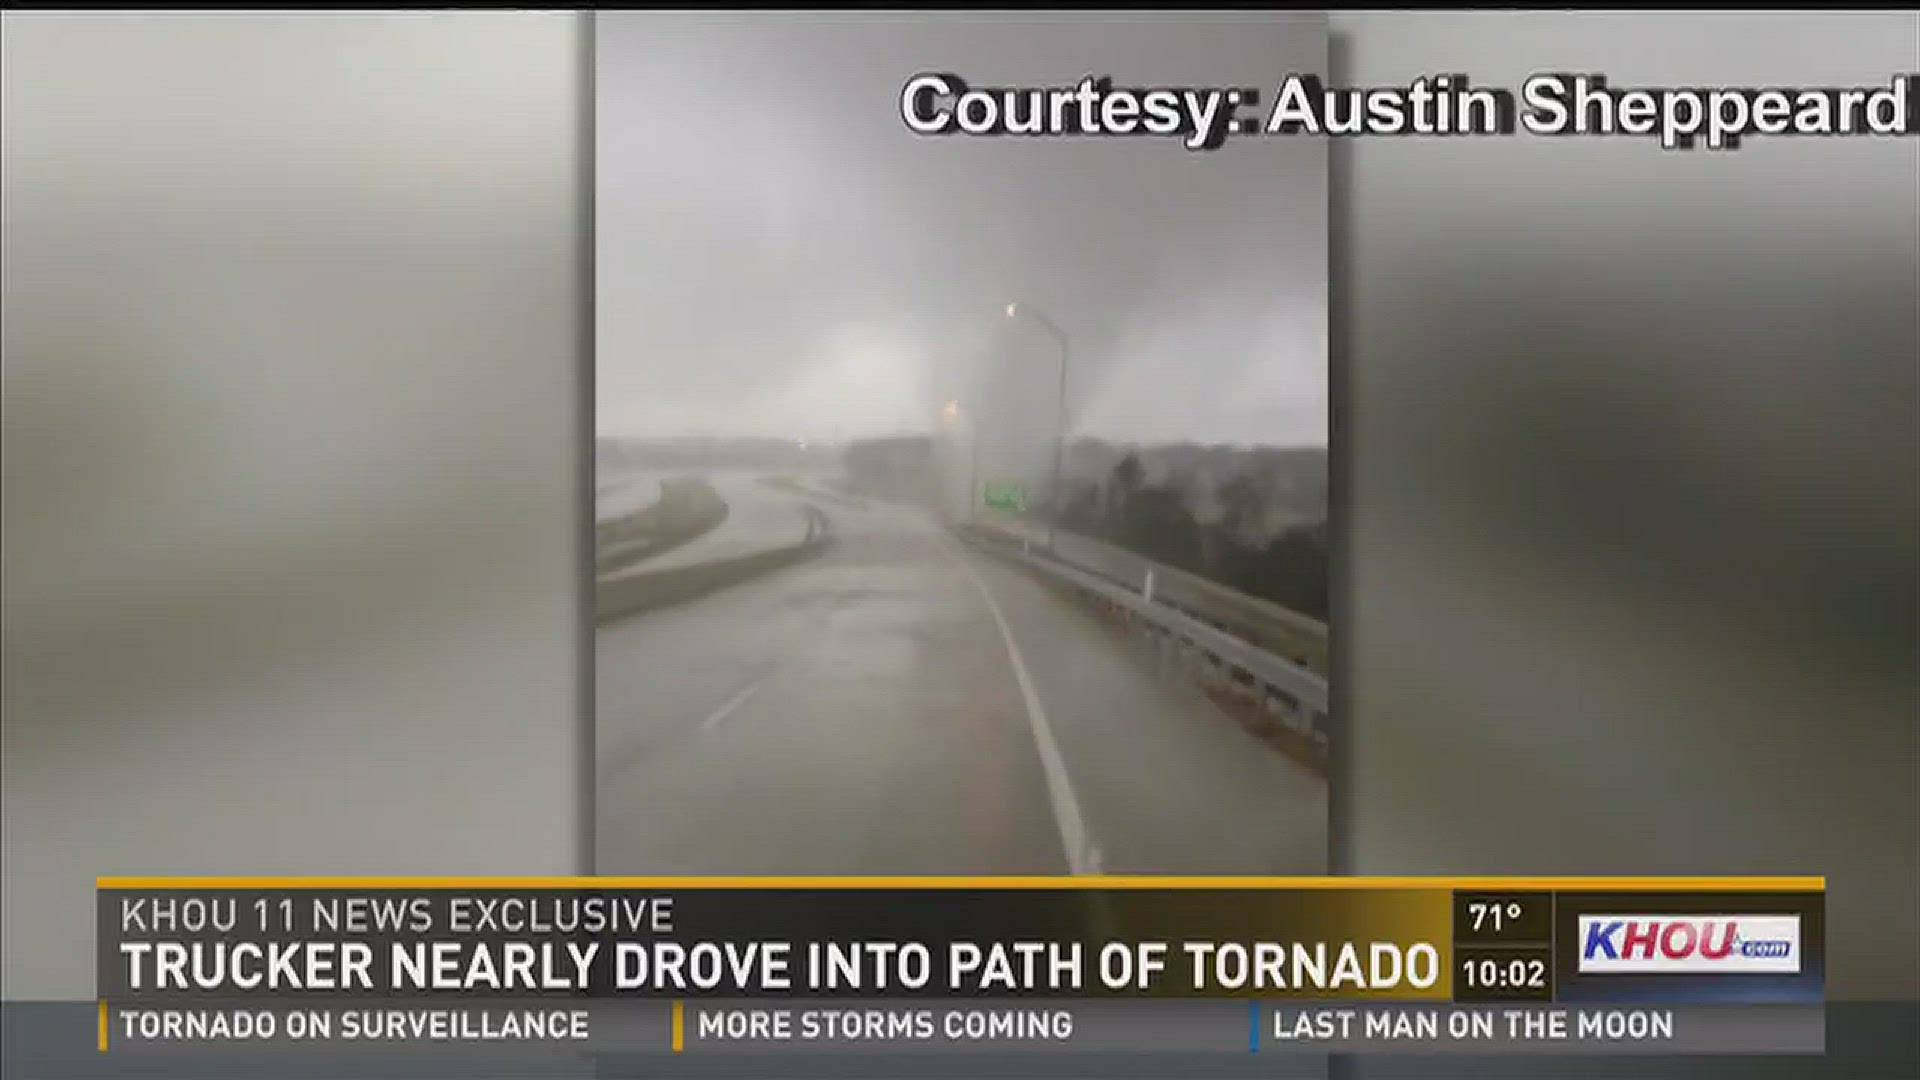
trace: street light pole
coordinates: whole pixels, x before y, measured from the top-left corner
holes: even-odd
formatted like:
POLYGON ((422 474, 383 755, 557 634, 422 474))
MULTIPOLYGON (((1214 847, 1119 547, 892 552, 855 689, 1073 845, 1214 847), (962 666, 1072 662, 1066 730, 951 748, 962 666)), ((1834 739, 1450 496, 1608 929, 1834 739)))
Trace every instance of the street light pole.
POLYGON ((1017 318, 1024 315, 1046 330, 1054 339, 1059 349, 1059 361, 1056 427, 1052 468, 1049 484, 1049 498, 1050 508, 1047 537, 1047 546, 1050 551, 1055 547, 1055 535, 1063 507, 1063 494, 1061 487, 1066 430, 1067 383, 1070 358, 1069 340, 1064 331, 1046 315, 1028 305, 1015 302, 1007 304, 1006 313, 1009 318, 1017 318))
POLYGON ((971 423, 968 430, 970 445, 968 497, 969 504, 967 518, 970 524, 977 524, 979 518, 978 511, 983 495, 979 487, 978 473, 980 440, 978 404, 976 404, 971 423))
MULTIPOLYGON (((945 467, 943 473, 941 500, 947 511, 951 512, 951 489, 944 486, 950 481, 952 472, 958 469, 957 454, 959 440, 970 439, 973 420, 957 399, 949 399, 941 409, 945 436, 945 467)), ((953 516, 955 520, 971 523, 974 519, 971 507, 971 492, 966 495, 962 514, 953 516)))

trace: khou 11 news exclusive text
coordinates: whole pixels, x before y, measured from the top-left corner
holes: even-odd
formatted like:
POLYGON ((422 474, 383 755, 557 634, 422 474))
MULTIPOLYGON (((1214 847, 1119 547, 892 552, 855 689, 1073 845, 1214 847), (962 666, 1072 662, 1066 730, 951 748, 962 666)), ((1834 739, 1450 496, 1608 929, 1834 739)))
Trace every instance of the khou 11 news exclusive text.
POLYGON ((1228 1053, 1311 1051, 1821 1052, 1824 1038, 1824 884, 1820 879, 958 878, 913 879, 102 879, 98 888, 100 1049, 113 1052, 211 1052, 234 1047, 494 1048, 599 1053, 965 1052, 1228 1053))

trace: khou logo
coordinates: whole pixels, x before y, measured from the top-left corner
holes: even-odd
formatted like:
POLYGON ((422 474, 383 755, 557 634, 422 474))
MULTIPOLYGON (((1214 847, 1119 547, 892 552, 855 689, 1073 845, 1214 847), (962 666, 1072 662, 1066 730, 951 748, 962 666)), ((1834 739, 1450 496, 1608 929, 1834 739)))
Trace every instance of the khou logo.
POLYGON ((1796 915, 1580 915, 1578 921, 1580 948, 1578 971, 1582 973, 1747 973, 1798 974, 1801 969, 1800 917, 1796 915))

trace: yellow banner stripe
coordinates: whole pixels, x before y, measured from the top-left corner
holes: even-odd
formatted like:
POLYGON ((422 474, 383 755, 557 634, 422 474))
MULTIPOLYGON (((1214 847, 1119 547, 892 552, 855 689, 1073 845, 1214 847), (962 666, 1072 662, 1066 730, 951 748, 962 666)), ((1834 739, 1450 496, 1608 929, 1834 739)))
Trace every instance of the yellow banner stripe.
POLYGON ((924 876, 523 876, 98 876, 97 889, 142 890, 174 889, 233 890, 371 889, 462 890, 527 889, 916 889, 1177 889, 1346 890, 1353 889, 1587 891, 1825 891, 1824 876, 1730 877, 1691 876, 1653 877, 1352 876, 1343 877, 1115 875, 992 876, 924 876))

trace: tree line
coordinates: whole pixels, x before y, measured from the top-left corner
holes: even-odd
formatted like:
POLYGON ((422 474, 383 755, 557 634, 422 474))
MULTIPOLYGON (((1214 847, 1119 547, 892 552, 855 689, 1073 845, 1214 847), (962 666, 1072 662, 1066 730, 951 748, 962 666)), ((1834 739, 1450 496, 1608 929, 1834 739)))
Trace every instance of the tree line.
MULTIPOLYGON (((1119 460, 1096 479, 1064 478, 1059 523, 1063 529, 1107 542, 1163 564, 1176 567, 1326 622, 1329 610, 1330 542, 1325 519, 1271 529, 1268 515, 1282 509, 1300 510, 1300 495, 1284 498, 1274 483, 1274 467, 1257 453, 1240 452, 1236 464, 1216 463, 1212 468, 1227 475, 1211 487, 1212 513, 1199 515, 1194 508, 1203 485, 1191 465, 1160 463, 1161 479, 1152 482, 1140 452, 1112 447, 1119 460)), ((847 447, 842 463, 854 487, 871 494, 913 501, 935 499, 938 491, 933 439, 922 436, 860 440, 847 447)), ((1312 470, 1298 462, 1281 470, 1296 481, 1312 470)), ((1030 512, 1042 520, 1053 511, 1044 496, 1030 512)))
POLYGON ((1330 539, 1325 521, 1291 525, 1270 533, 1260 526, 1273 503, 1259 476, 1246 470, 1224 480, 1213 493, 1218 515, 1205 522, 1193 512, 1193 492, 1176 478, 1150 484, 1137 454, 1123 456, 1103 482, 1071 482, 1064 493, 1060 524, 1065 529, 1104 540, 1158 562, 1185 570, 1324 621, 1329 617, 1330 539))

